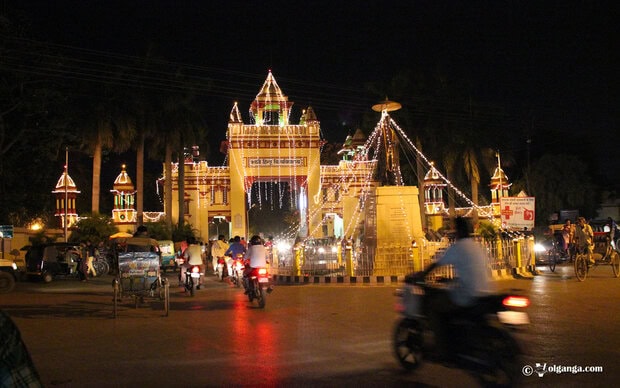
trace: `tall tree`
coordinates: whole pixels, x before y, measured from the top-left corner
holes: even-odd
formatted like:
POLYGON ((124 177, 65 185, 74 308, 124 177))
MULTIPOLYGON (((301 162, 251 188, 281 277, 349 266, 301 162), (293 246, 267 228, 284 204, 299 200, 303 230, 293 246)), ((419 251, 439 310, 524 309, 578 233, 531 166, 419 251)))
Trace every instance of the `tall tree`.
POLYGON ((171 212, 172 206, 172 164, 174 151, 176 151, 178 159, 178 186, 179 190, 178 205, 179 209, 178 228, 182 228, 185 222, 184 185, 184 170, 185 148, 201 142, 205 137, 207 132, 194 91, 180 71, 176 75, 178 81, 186 86, 181 92, 168 94, 163 100, 159 115, 157 144, 164 146, 165 160, 164 167, 165 185, 164 189, 166 220, 167 225, 172 225, 172 216, 171 212))

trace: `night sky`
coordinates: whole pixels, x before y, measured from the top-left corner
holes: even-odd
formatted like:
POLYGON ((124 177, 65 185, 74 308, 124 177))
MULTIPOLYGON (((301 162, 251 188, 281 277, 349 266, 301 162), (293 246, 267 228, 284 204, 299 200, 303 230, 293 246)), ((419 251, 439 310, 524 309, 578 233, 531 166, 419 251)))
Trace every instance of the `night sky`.
POLYGON ((229 82, 230 87, 207 96, 212 104, 206 113, 216 144, 223 140, 228 114, 234 100, 238 100, 244 115, 270 69, 283 90, 299 110, 312 103, 328 139, 341 142, 346 135, 341 127, 359 125, 362 115, 378 100, 364 89, 365 82, 387 82, 403 70, 426 73, 440 69, 449 77, 469 81, 475 100, 504 108, 513 118, 507 128, 519 133, 558 130, 584 135, 599 147, 601 161, 609 165, 608 175, 617 182, 618 117, 617 68, 611 58, 617 43, 612 22, 614 2, 580 1, 439 1, 278 1, 143 0, 139 1, 88 0, 68 1, 0 0, 1 10, 21 13, 36 39, 65 46, 67 55, 84 55, 83 49, 140 57, 151 47, 166 60, 192 66, 202 77, 229 82))

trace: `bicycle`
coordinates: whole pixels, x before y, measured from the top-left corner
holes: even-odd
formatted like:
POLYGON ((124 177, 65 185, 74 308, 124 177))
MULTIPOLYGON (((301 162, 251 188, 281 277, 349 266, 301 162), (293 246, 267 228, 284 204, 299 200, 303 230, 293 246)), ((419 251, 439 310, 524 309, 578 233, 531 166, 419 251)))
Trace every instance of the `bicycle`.
POLYGON ((546 261, 548 266, 552 273, 553 272, 554 272, 557 264, 560 259, 559 247, 558 246, 557 242, 553 241, 552 248, 547 251, 546 254, 546 261))
POLYGON ((552 247, 545 253, 546 257, 546 262, 552 272, 554 272, 557 264, 564 261, 569 260, 570 256, 569 252, 561 247, 559 241, 555 240, 552 243, 552 247))

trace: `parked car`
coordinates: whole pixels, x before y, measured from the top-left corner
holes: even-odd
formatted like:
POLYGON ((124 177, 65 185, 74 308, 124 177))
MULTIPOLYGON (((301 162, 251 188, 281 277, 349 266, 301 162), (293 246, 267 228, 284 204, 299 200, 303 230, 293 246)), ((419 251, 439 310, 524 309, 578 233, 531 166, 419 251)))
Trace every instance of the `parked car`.
POLYGON ((28 251, 26 255, 26 276, 39 278, 46 282, 51 282, 56 276, 74 277, 78 278, 78 266, 81 259, 81 250, 79 245, 71 243, 52 243, 40 245, 32 246, 28 251))
POLYGON ((0 294, 7 293, 11 292, 14 289, 17 278, 17 266, 15 262, 11 260, 0 259, 0 294))

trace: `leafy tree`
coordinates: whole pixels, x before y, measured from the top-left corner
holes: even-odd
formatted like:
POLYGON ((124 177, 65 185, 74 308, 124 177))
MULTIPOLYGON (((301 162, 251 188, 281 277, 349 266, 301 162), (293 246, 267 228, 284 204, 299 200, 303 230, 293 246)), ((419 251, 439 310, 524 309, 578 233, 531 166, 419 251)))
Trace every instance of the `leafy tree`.
POLYGON ((167 223, 164 221, 149 223, 145 225, 147 227, 149 236, 154 239, 159 240, 172 240, 172 231, 168 227, 167 223))
POLYGON ((77 243, 90 240, 92 244, 96 246, 101 242, 107 241, 110 235, 118 232, 118 228, 114 225, 110 216, 102 215, 95 213, 91 213, 80 219, 75 225, 70 236, 69 241, 77 243))
POLYGON ((192 228, 191 224, 185 223, 181 226, 175 225, 172 231, 172 240, 176 242, 185 241, 189 238, 195 238, 198 231, 192 228))

